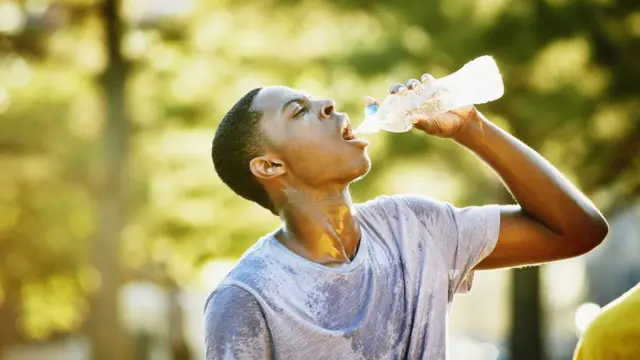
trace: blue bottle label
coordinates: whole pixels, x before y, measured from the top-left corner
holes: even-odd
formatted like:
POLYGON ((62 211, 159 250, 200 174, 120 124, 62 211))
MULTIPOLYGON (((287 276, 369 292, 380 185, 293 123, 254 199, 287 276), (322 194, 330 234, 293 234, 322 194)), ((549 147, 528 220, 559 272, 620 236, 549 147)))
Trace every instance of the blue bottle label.
POLYGON ((379 107, 378 105, 374 104, 370 104, 365 107, 365 116, 369 116, 374 114, 378 111, 379 107))

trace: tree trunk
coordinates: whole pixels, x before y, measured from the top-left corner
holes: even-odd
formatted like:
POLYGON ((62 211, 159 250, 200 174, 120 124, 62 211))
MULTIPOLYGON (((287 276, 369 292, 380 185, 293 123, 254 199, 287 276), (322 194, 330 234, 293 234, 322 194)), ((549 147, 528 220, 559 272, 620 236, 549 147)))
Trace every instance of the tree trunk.
POLYGON ((7 297, 0 302, 0 357, 7 346, 8 347, 17 344, 22 340, 21 335, 17 327, 19 316, 21 301, 22 301, 20 293, 20 283, 12 282, 6 286, 5 289, 7 297))
POLYGON ((509 343, 511 359, 524 360, 542 360, 546 359, 544 341, 542 334, 543 326, 543 312, 540 294, 540 267, 530 267, 511 270, 512 279, 511 308, 511 330, 509 343))
POLYGON ((171 360, 191 360, 191 352, 185 338, 183 329, 184 323, 184 317, 183 310, 179 302, 180 288, 175 282, 171 281, 169 288, 169 329, 170 333, 169 335, 171 347, 171 360))
MULTIPOLYGON (((511 280, 511 328, 508 343, 510 355, 510 359, 525 360, 546 360, 544 344, 542 334, 544 324, 542 323, 543 311, 540 295, 540 267, 529 267, 510 270, 511 280)), ((505 187, 501 184, 498 197, 501 203, 506 204, 514 203, 514 199, 505 187)))
MULTIPOLYGON (((540 290, 540 266, 530 267, 510 270, 511 279, 510 310, 511 327, 508 342, 510 359, 519 360, 547 360, 543 335, 545 325, 543 321, 544 311, 540 290)), ((516 202, 510 192, 500 182, 497 197, 502 204, 515 204, 516 202)), ((522 136, 527 132, 519 131, 515 126, 510 133, 535 149, 539 148, 537 141, 526 136, 522 136)))
POLYGON ((92 301, 91 314, 89 328, 92 347, 92 360, 100 360, 126 359, 118 305, 121 278, 119 268, 119 248, 120 236, 126 220, 126 193, 124 187, 126 172, 129 130, 125 105, 125 86, 127 75, 127 67, 120 52, 121 35, 122 27, 118 12, 119 0, 105 0, 101 8, 105 29, 106 43, 108 54, 108 64, 100 82, 104 98, 107 119, 104 136, 103 161, 103 175, 100 180, 97 231, 93 248, 93 259, 95 267, 100 276, 100 286, 92 301))

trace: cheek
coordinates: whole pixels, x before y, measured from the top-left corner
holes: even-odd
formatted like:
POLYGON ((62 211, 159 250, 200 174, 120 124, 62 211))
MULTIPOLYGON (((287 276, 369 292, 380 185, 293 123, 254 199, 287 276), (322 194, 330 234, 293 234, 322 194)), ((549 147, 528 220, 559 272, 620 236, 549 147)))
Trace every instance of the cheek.
POLYGON ((321 162, 333 157, 340 152, 343 144, 339 143, 333 134, 328 134, 326 129, 321 128, 317 129, 304 129, 308 131, 299 131, 290 135, 286 144, 286 152, 292 160, 308 160, 317 162, 321 162))
POLYGON ((280 152, 290 171, 298 177, 316 181, 322 181, 322 179, 336 178, 344 176, 350 177, 354 173, 367 172, 369 165, 368 160, 360 150, 348 145, 334 133, 329 131, 325 128, 320 127, 315 129, 303 129, 299 128, 290 132, 280 148, 280 152))
POLYGON ((356 173, 360 173, 368 170, 369 166, 368 158, 360 152, 342 144, 335 145, 331 147, 325 144, 307 143, 289 150, 286 159, 289 168, 297 177, 320 180, 332 178, 351 177, 356 173))
POLYGON ((329 149, 326 145, 314 139, 309 139, 306 141, 303 139, 298 139, 289 143, 288 143, 285 152, 285 160, 290 167, 297 173, 323 167, 332 162, 334 157, 329 149))

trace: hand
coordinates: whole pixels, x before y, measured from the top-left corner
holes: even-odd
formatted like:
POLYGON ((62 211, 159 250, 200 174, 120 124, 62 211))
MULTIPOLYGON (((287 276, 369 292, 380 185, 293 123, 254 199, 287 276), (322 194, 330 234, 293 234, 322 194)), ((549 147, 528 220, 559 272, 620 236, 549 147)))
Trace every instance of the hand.
MULTIPOLYGON (((433 116, 428 115, 433 112, 428 110, 436 105, 439 100, 440 94, 436 92, 431 97, 421 108, 413 110, 409 115, 409 120, 415 128, 419 129, 429 134, 445 138, 451 138, 458 134, 471 120, 477 117, 477 110, 472 106, 467 106, 433 116)), ((406 85, 400 84, 394 84, 390 89, 390 94, 401 94, 412 91, 420 84, 427 84, 436 79, 429 74, 424 74, 421 79, 422 81, 415 79, 408 80, 406 85)), ((370 97, 365 97, 365 105, 374 104, 380 105, 380 102, 370 97)))

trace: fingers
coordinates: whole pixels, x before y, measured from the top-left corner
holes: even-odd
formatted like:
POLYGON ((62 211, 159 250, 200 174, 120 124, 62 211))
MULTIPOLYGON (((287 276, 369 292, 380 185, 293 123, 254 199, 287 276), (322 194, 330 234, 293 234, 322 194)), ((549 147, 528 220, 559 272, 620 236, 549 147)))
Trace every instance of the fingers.
POLYGON ((443 137, 451 137, 459 128, 458 123, 459 123, 457 115, 449 113, 442 113, 444 114, 439 114, 426 118, 420 114, 410 116, 409 119, 414 127, 423 131, 428 134, 443 137))
POLYGON ((400 83, 393 84, 390 88, 390 93, 393 94, 401 93, 415 88, 421 84, 428 84, 436 79, 430 74, 425 74, 421 76, 421 80, 414 79, 410 79, 406 82, 406 86, 400 83))
POLYGON ((391 94, 395 94, 403 92, 407 90, 406 86, 400 83, 395 83, 397 84, 393 84, 390 88, 390 92, 391 94))
POLYGON ((430 74, 426 73, 422 75, 421 79, 422 83, 427 84, 435 80, 435 78, 430 74))
POLYGON ((467 106, 452 110, 448 111, 455 115, 464 120, 466 120, 471 116, 477 114, 477 109, 473 106, 467 106))
POLYGON ((381 102, 378 100, 370 96, 365 96, 363 100, 364 101, 364 105, 367 106, 373 105, 380 106, 381 102))
POLYGON ((417 86, 418 85, 422 83, 419 80, 415 79, 409 79, 406 84, 406 87, 410 90, 417 86))
POLYGON ((423 131, 431 135, 438 135, 438 128, 436 125, 437 117, 432 117, 430 118, 426 117, 422 114, 411 114, 407 119, 414 127, 423 131))

